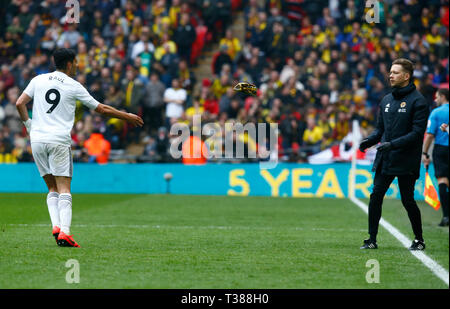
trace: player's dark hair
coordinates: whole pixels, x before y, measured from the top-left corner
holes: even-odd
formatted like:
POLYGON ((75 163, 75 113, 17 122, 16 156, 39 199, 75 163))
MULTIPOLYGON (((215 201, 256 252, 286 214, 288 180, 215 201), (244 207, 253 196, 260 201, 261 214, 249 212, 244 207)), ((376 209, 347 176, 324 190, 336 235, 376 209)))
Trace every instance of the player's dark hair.
POLYGON ((413 76, 414 66, 413 62, 405 58, 399 58, 393 61, 392 65, 394 65, 396 64, 402 66, 403 70, 410 75, 410 80, 411 80, 413 76))
POLYGON ((443 96, 445 97, 447 102, 449 101, 449 89, 444 88, 440 88, 437 90, 437 94, 438 93, 443 96))
POLYGON ((54 61, 56 69, 61 70, 65 70, 68 62, 73 62, 76 56, 76 54, 74 50, 65 48, 61 48, 54 51, 53 56, 54 61))

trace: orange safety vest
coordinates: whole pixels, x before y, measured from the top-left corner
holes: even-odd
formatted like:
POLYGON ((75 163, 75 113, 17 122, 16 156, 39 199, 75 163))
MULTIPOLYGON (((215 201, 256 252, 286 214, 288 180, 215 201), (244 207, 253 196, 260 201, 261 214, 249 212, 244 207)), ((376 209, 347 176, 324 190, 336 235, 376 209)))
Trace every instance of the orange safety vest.
POLYGON ((101 164, 103 163, 107 163, 108 161, 111 147, 110 142, 105 139, 104 138, 102 134, 98 133, 93 133, 88 140, 84 143, 84 147, 88 150, 88 154, 91 156, 96 156, 96 161, 101 164))
POLYGON ((184 142, 182 146, 182 156, 183 156, 182 160, 183 164, 192 165, 199 165, 206 164, 207 160, 206 155, 207 151, 205 143, 201 139, 196 136, 190 136, 189 139, 184 142))

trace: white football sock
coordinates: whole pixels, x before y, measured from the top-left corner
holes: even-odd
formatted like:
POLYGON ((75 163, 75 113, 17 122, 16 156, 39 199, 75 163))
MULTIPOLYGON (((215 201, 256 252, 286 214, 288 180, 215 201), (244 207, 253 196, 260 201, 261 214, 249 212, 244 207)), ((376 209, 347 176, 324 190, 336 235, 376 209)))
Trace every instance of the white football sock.
POLYGON ((47 196, 47 204, 50 217, 52 223, 52 227, 56 226, 60 227, 60 218, 58 205, 59 195, 57 192, 49 192, 47 196))
POLYGON ((72 215, 72 197, 70 193, 60 193, 59 198, 58 205, 61 223, 61 231, 68 235, 70 234, 70 230, 72 215))

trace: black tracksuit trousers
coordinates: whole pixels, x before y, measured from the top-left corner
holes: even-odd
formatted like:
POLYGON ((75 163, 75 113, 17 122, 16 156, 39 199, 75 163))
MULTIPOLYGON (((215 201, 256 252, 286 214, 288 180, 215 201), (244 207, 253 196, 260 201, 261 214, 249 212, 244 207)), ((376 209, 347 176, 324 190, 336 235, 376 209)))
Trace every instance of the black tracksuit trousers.
POLYGON ((382 204, 384 196, 395 177, 397 177, 402 203, 407 212, 416 239, 423 241, 422 234, 421 214, 417 204, 414 199, 414 193, 416 177, 407 175, 402 176, 386 175, 380 173, 380 170, 377 170, 374 180, 374 185, 372 193, 370 196, 369 209, 369 232, 370 238, 375 242, 378 231, 379 224, 382 214, 382 204))

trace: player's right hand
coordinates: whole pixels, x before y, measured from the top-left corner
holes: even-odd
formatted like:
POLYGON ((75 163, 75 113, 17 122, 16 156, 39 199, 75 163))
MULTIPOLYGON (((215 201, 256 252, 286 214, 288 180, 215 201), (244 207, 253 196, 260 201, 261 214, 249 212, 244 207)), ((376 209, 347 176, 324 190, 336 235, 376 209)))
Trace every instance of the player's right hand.
POLYGON ((31 124, 32 122, 30 117, 28 120, 23 122, 23 123, 26 128, 28 134, 30 134, 31 128, 31 124))
POLYGON ((144 123, 142 118, 134 114, 130 113, 128 113, 129 119, 126 121, 128 122, 134 126, 137 127, 137 126, 142 127, 144 123))

